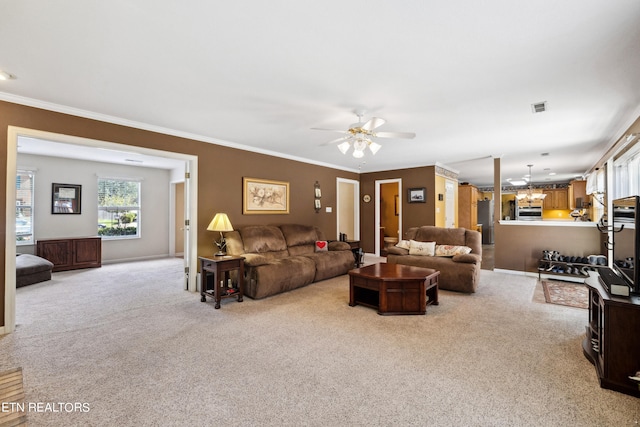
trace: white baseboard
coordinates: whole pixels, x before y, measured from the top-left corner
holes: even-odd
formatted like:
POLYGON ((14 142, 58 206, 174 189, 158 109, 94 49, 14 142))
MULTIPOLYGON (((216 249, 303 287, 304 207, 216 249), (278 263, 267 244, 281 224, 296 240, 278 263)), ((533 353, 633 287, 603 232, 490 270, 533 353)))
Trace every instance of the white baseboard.
POLYGON ((120 259, 104 260, 102 262, 103 265, 110 264, 122 263, 140 261, 151 260, 156 259, 169 258, 170 256, 169 254, 165 254, 163 255, 157 255, 140 257, 120 259))

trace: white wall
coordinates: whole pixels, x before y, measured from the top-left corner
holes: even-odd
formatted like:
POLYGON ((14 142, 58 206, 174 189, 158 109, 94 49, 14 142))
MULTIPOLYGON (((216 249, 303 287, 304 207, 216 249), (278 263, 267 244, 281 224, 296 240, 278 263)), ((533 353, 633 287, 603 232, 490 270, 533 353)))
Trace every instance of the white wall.
MULTIPOLYGON (((121 240, 102 240, 102 256, 103 262, 128 260, 164 256, 169 255, 169 230, 170 204, 169 191, 170 171, 162 169, 144 168, 89 161, 23 154, 18 154, 17 161, 18 169, 35 169, 34 226, 35 239, 97 236, 98 215, 97 210, 97 178, 100 176, 141 178, 141 237, 121 240), (51 215, 51 197, 52 183, 73 184, 82 185, 81 215, 51 215)), ((27 253, 35 253, 35 246, 27 246, 19 245, 16 252, 27 253)))

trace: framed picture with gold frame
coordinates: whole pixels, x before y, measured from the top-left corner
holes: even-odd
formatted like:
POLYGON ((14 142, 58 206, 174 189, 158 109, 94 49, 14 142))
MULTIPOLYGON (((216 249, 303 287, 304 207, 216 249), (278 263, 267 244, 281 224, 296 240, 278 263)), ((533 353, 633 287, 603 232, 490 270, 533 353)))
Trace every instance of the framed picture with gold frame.
POLYGON ((243 214, 289 214, 289 182, 243 177, 243 214))

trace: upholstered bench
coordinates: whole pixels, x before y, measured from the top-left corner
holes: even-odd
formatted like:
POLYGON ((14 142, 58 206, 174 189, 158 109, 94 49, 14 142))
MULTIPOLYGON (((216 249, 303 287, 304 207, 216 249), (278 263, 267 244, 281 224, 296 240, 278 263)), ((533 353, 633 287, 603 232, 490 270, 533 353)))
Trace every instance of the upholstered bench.
POLYGON ((17 254, 16 259, 16 287, 24 286, 44 281, 50 280, 53 266, 53 263, 43 258, 34 255, 26 254, 17 254))

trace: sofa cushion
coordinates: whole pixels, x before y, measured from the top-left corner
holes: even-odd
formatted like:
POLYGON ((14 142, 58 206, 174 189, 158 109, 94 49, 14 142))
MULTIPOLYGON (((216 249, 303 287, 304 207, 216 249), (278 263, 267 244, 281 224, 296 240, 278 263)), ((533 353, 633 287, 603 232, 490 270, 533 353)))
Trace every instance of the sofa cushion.
POLYGON ((436 243, 434 242, 421 242, 413 240, 410 240, 410 244, 409 253, 411 255, 428 256, 432 256, 434 255, 436 243))
POLYGON ((251 268, 251 275, 245 281, 245 295, 257 299, 263 298, 283 292, 289 291, 312 283, 316 274, 316 266, 313 260, 302 256, 296 256, 277 259, 273 259, 267 264, 251 268))
POLYGON ((288 256, 287 248, 287 244, 280 228, 275 226, 247 226, 239 229, 244 246, 244 252, 257 253, 271 253, 273 257, 278 258, 288 256))
POLYGON ((472 249, 466 246, 446 245, 436 245, 435 250, 435 256, 454 257, 452 256, 458 255, 469 254, 472 249))
POLYGON ((410 247, 410 240, 401 240, 395 246, 402 249, 407 249, 407 251, 410 247))
POLYGON ((308 258, 314 260, 316 272, 315 270, 314 283, 329 278, 345 274, 354 267, 355 260, 352 252, 349 250, 347 251, 338 251, 318 252, 307 256, 308 258))
POLYGON ((438 244, 463 246, 466 245, 465 228, 445 228, 433 226, 420 226, 418 229, 414 240, 423 241, 434 241, 438 244))
POLYGON ((328 250, 328 242, 326 241, 316 241, 315 244, 315 252, 327 252, 328 250))
POLYGON ((313 226, 294 224, 282 224, 280 228, 285 239, 288 247, 303 245, 313 245, 316 240, 324 240, 319 238, 317 231, 313 226))

